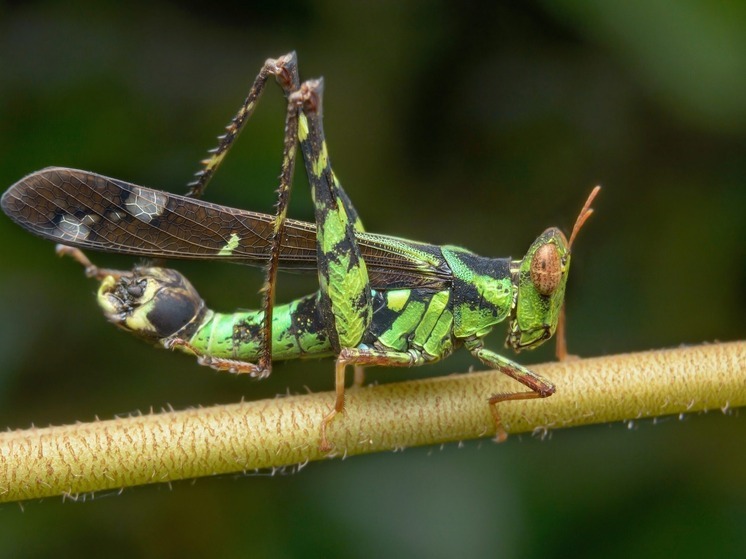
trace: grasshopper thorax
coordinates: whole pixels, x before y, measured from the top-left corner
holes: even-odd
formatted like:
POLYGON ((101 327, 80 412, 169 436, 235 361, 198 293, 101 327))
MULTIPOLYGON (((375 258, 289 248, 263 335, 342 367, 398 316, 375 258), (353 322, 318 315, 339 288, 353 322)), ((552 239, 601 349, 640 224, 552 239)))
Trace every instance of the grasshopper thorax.
POLYGON ((514 288, 514 299, 511 311, 511 319, 509 333, 506 344, 516 350, 536 347, 551 337, 556 331, 562 308, 570 262, 570 253, 569 244, 564 234, 558 228, 549 228, 536 239, 522 260, 514 262, 512 267, 514 288))
POLYGON ((110 275, 103 279, 98 291, 98 302, 108 320, 124 330, 128 331, 148 340, 155 342, 181 332, 190 324, 197 323, 206 311, 204 303, 194 288, 182 274, 170 269, 155 267, 139 267, 130 272, 124 273, 117 277, 110 275))

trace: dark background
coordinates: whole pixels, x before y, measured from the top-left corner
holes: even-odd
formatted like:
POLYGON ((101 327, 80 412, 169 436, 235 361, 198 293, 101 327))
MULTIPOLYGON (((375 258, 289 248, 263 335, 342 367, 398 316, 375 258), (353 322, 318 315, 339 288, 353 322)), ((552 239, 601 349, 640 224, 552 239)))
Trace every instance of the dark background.
MULTIPOLYGON (((171 2, 90 3, 7 3, 0 8, 0 185, 9 185, 31 171, 51 165, 76 167, 179 193, 238 106, 265 58, 297 49, 302 77, 326 77, 325 125, 335 169, 370 231, 467 247, 483 255, 519 257, 545 226, 570 227, 593 184, 604 184, 594 214, 576 244, 568 294, 569 350, 587 356, 743 338, 746 298, 746 4, 701 1, 576 3, 568 1, 456 2, 295 2, 180 6, 171 2)), ((726 416, 717 411, 704 415, 555 431, 547 441, 517 435, 501 446, 484 441, 311 464, 296 475, 231 476, 99 494, 83 504, 56 499, 0 506, 0 556, 275 556, 579 557, 742 556, 746 553, 746 424, 738 411, 726 416)), ((270 380, 257 382, 200 368, 191 358, 150 348, 106 325, 94 302, 95 286, 72 261, 56 260, 50 243, 31 237, 0 215, 0 427, 13 429, 90 420, 169 406, 180 408, 333 388, 330 361, 279 364, 270 380)), ((284 101, 273 86, 207 193, 208 200, 260 211, 271 211, 280 163, 284 101)), ((257 307, 262 274, 249 268, 215 263, 178 263, 214 308, 257 307)), ((460 353, 439 365, 415 370, 376 370, 368 378, 384 382, 466 370, 475 360, 460 353)), ((310 195, 299 171, 290 211, 295 218, 311 219, 310 195)), ((315 289, 314 277, 281 276, 281 301, 315 289)), ((129 268, 133 259, 94 254, 99 264, 129 268)), ((518 357, 523 364, 552 359, 552 347, 518 357)), ((503 328, 489 338, 492 347, 502 348, 503 328)))

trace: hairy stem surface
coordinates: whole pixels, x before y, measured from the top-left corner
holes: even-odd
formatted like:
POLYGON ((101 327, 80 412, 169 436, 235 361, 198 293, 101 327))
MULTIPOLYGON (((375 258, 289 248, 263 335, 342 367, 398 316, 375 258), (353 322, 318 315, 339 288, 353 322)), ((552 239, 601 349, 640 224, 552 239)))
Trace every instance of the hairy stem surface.
MULTIPOLYGON (((328 456, 319 451, 319 424, 334 400, 333 393, 320 393, 64 426, 21 430, 0 434, 0 502, 59 495, 72 496, 88 492, 218 474, 296 465, 328 456)), ((500 413, 508 434, 716 409, 725 409, 746 405, 746 342, 731 342, 535 365, 532 369, 556 383, 557 393, 550 398, 511 402, 500 405, 500 413)), ((495 426, 486 401, 492 393, 515 391, 514 382, 498 372, 486 371, 348 390, 346 412, 329 425, 329 438, 336 446, 335 455, 354 455, 407 447, 494 436, 495 426)))

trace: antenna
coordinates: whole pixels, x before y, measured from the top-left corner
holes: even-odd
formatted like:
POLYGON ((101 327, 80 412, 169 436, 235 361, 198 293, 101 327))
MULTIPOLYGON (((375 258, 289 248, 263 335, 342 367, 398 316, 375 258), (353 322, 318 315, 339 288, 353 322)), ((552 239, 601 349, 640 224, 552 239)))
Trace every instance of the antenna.
POLYGON ((571 248, 574 240, 577 234, 585 222, 592 214, 594 210, 590 207, 594 199, 600 190, 601 186, 596 186, 592 191, 589 196, 579 214, 577 218, 570 237, 568 248, 571 248))

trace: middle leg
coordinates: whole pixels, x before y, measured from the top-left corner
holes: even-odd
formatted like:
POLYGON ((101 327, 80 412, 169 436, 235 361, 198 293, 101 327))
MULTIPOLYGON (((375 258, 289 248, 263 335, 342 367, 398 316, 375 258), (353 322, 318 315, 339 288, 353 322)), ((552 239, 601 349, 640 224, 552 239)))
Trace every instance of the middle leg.
POLYGON ((425 357, 421 351, 414 349, 404 352, 392 350, 385 350, 362 348, 345 348, 340 353, 335 364, 335 391, 336 395, 334 407, 323 417, 320 429, 320 449, 324 452, 330 452, 335 446, 328 441, 327 434, 327 427, 336 416, 344 411, 345 401, 345 373, 347 366, 354 364, 357 378, 359 368, 373 365, 391 367, 412 367, 422 365, 425 361, 425 357))

